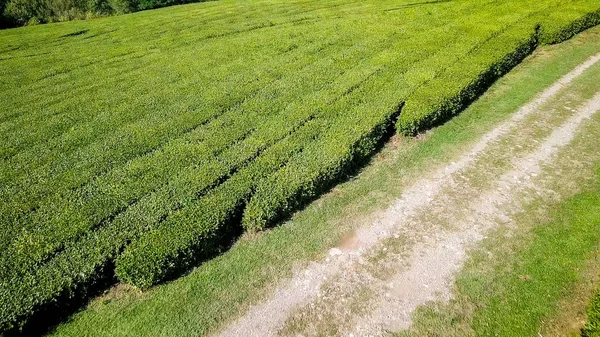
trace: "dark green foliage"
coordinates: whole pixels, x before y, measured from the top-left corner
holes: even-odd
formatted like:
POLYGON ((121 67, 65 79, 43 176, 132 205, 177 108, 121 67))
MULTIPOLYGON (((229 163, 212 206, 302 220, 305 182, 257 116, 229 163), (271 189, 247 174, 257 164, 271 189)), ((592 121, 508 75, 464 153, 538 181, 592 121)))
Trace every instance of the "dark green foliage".
POLYGON ((136 10, 143 10, 163 7, 191 2, 195 2, 192 0, 136 0, 135 5, 136 10))
POLYGON ((112 9, 106 4, 99 4, 94 0, 8 0, 5 8, 2 13, 5 18, 14 25, 19 26, 29 24, 45 23, 56 21, 64 21, 78 19, 83 19, 90 15, 99 15, 112 13, 112 9))
POLYGON ((0 28, 5 28, 33 24, 85 19, 91 17, 116 14, 122 14, 162 7, 193 2, 200 2, 206 0, 2 0, 0 3, 0 28))
POLYGON ((7 4, 8 0, 0 0, 0 14, 2 14, 3 13, 6 6, 6 2, 7 4))
POLYGON ((90 0, 90 8, 94 13, 109 14, 115 12, 120 12, 116 9, 118 8, 113 8, 109 0, 90 0))

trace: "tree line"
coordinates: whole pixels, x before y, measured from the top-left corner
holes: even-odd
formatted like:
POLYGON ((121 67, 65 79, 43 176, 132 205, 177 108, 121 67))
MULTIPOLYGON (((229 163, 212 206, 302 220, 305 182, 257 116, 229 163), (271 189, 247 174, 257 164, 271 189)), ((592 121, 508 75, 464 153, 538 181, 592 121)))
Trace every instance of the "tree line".
POLYGON ((0 28, 8 28, 29 25, 62 21, 78 20, 101 16, 115 15, 178 4, 193 2, 198 2, 194 0, 0 0, 0 28))

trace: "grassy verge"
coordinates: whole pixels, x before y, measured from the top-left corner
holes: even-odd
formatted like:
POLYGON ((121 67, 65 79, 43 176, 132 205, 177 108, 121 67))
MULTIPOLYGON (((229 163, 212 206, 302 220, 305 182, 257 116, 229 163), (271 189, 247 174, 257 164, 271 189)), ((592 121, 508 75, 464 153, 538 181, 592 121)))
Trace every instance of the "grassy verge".
POLYGON ((588 315, 589 319, 584 328, 582 332, 582 337, 596 337, 600 336, 600 291, 594 298, 588 310, 588 315))
MULTIPOLYGON (((586 273, 586 263, 598 251, 600 239, 600 186, 597 182, 593 188, 559 204, 550 212, 549 221, 536 226, 523 242, 502 244, 510 248, 500 249, 490 248, 503 239, 501 235, 490 241, 485 249, 474 254, 469 265, 456 281, 457 297, 447 305, 433 304, 417 312, 415 328, 399 335, 406 336, 549 336, 545 332, 554 315, 562 314, 558 311, 561 299, 573 300, 573 289, 578 282, 590 282, 581 276, 586 273), (491 264, 487 272, 480 271, 487 269, 481 264, 491 264)), ((598 336, 591 321, 588 325, 589 336, 598 336)), ((573 326, 571 331, 561 331, 573 335, 573 326)), ((528 211, 535 214, 535 208, 528 211)))
POLYGON ((309 260, 321 258, 326 250, 359 225, 366 215, 386 205, 410 183, 423 174, 424 167, 431 168, 456 156, 478 137, 571 69, 598 51, 600 47, 600 29, 595 28, 561 45, 543 48, 492 87, 489 92, 458 117, 444 125, 418 138, 395 138, 360 175, 335 189, 297 214, 283 226, 261 234, 248 235, 225 254, 204 264, 181 279, 156 287, 143 294, 123 286, 118 286, 92 303, 84 310, 57 328, 54 334, 60 336, 171 336, 204 335, 217 329, 227 322, 242 314, 248 306, 264 297, 280 278, 289 276, 294 268, 304 266, 309 260))
MULTIPOLYGON (((583 325, 582 312, 592 296, 600 274, 600 202, 600 171, 597 166, 600 158, 595 151, 599 144, 597 140, 600 133, 600 116, 596 115, 574 141, 571 148, 557 158, 558 167, 554 171, 561 176, 577 176, 577 185, 561 182, 553 185, 552 190, 567 199, 539 199, 530 204, 514 221, 515 225, 509 225, 494 232, 476 249, 471 253, 470 259, 455 281, 454 299, 447 303, 434 302, 416 312, 414 325, 410 331, 402 332, 399 336, 563 336, 578 336, 583 325), (584 154, 586 164, 573 164, 584 154), (596 163, 596 170, 590 167, 592 163, 596 163)), ((597 92, 600 68, 596 66, 573 84, 555 103, 558 109, 566 109, 570 106, 597 92)), ((594 309, 593 305, 589 310, 590 322, 584 333, 593 333, 594 309)))
MULTIPOLYGON (((518 252, 511 266, 511 273, 499 273, 494 283, 492 295, 488 290, 488 297, 477 304, 482 307, 474 317, 474 328, 478 336, 535 336, 541 329, 545 329, 544 321, 556 314, 557 302, 562 298, 570 296, 571 290, 577 282, 586 282, 581 275, 587 260, 597 251, 600 235, 598 228, 600 221, 600 189, 596 186, 594 191, 578 195, 557 207, 551 214, 552 221, 535 229, 533 242, 529 247, 518 252)), ((463 280, 464 285, 474 280, 463 280)), ((470 287, 478 286, 471 283, 470 287)))

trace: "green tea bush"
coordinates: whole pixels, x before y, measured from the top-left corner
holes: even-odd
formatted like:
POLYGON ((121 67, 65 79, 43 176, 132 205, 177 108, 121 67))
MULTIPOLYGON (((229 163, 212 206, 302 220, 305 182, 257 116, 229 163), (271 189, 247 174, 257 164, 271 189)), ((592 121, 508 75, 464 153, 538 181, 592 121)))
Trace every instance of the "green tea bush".
POLYGON ((285 139, 263 153, 247 167, 239 171, 223 184, 189 207, 179 210, 158 227, 139 240, 128 246, 125 252, 117 258, 116 274, 120 279, 143 289, 169 278, 200 260, 216 252, 221 244, 227 244, 232 233, 236 231, 235 223, 252 192, 256 183, 286 163, 289 157, 300 150, 322 130, 319 121, 308 123, 285 139))
MULTIPOLYGON (((140 13, 136 15, 13 30, 0 31, 0 97, 4 107, 0 112, 0 315, 0 334, 34 326, 46 314, 87 295, 97 286, 116 277, 143 289, 174 277, 225 248, 243 230, 257 230, 274 225, 360 167, 395 128, 409 135, 449 119, 542 43, 557 42, 597 23, 600 4, 590 0, 544 0, 533 3, 514 0, 457 1, 398 8, 398 0, 309 2, 289 3, 276 0, 237 1, 233 0, 140 13)), ((128 2, 120 0, 95 0, 83 6, 62 0, 51 5, 39 1, 39 13, 67 13, 73 5, 85 12, 135 10, 154 6, 152 2, 128 2)))
POLYGON ((492 84, 496 79, 503 75, 519 63, 534 50, 538 43, 559 43, 588 28, 600 24, 600 12, 597 11, 581 16, 581 10, 572 12, 568 14, 563 11, 542 11, 544 26, 535 23, 537 16, 529 17, 473 50, 457 63, 451 67, 446 69, 426 86, 420 88, 409 97, 397 125, 398 131, 406 135, 414 135, 423 130, 443 122, 457 114, 469 104, 492 84), (551 14, 555 15, 559 14, 561 18, 545 16, 551 14), (562 15, 573 18, 571 22, 562 15))
POLYGON ((324 191, 363 161, 376 149, 378 143, 389 134, 400 111, 399 109, 389 109, 383 115, 359 114, 351 114, 354 118, 346 118, 338 122, 325 134, 286 166, 258 185, 254 194, 244 213, 243 224, 246 229, 253 230, 259 230, 271 225, 324 191))
POLYGON ((517 64, 533 51, 537 42, 533 27, 529 28, 525 26, 509 30, 500 34, 472 51, 453 66, 446 69, 426 86, 420 88, 409 97, 397 125, 399 132, 409 135, 413 135, 422 130, 440 123, 457 114, 493 83, 493 81, 504 74, 517 64))
POLYGON ((540 43, 545 44, 553 44, 558 43, 570 38, 576 34, 586 29, 600 24, 600 10, 592 11, 582 16, 582 12, 586 7, 581 3, 576 3, 571 7, 565 8, 559 11, 546 11, 544 17, 541 22, 541 28, 539 38, 540 43))

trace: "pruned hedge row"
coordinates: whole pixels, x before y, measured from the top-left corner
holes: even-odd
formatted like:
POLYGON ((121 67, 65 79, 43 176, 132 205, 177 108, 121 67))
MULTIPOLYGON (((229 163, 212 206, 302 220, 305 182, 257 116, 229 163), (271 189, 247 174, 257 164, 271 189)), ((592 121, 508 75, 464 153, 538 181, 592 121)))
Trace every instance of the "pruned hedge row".
MULTIPOLYGON (((116 217, 110 226, 105 226, 82 237, 76 245, 68 246, 47 263, 29 272, 13 276, 0 289, 1 316, 3 330, 14 329, 21 322, 27 322, 34 314, 45 310, 59 299, 67 298, 85 290, 98 279, 106 278, 106 265, 115 260, 127 243, 140 238, 145 232, 155 230, 163 226, 161 221, 177 208, 182 208, 174 214, 181 214, 200 203, 191 201, 199 197, 195 193, 209 182, 218 179, 218 175, 228 174, 214 166, 203 166, 195 171, 180 176, 178 181, 156 193, 149 195, 125 212, 116 217), (187 208, 185 200, 190 204, 187 208)), ((239 156, 240 150, 251 151, 259 157, 250 166, 242 169, 224 184, 199 200, 213 200, 215 195, 226 201, 223 197, 235 189, 222 187, 226 186, 239 187, 235 182, 241 180, 240 174, 258 174, 262 163, 279 167, 281 160, 295 151, 317 135, 321 130, 320 123, 309 119, 300 126, 297 132, 287 130, 290 136, 282 135, 282 140, 263 150, 245 146, 233 148, 224 158, 241 162, 247 161, 248 156, 239 156), (217 189, 224 192, 216 193, 217 189)), ((231 227, 224 226, 220 229, 228 231, 231 227)), ((213 241, 220 239, 212 236, 213 241)))
MULTIPOLYGON (((196 194, 216 184, 227 172, 237 169, 236 165, 252 158, 253 152, 265 146, 312 116, 315 108, 307 103, 303 106, 287 105, 288 96, 301 95, 308 82, 301 86, 296 85, 279 98, 268 101, 268 105, 245 106, 244 118, 239 118, 240 111, 234 110, 218 116, 210 123, 191 130, 182 137, 170 141, 163 147, 128 161, 122 166, 96 177, 88 183, 75 189, 69 189, 62 193, 56 193, 36 210, 4 248, 7 253, 0 256, 0 277, 31 271, 70 242, 76 242, 79 237, 91 229, 109 224, 115 216, 137 204, 143 196, 154 193, 172 180, 169 186, 175 193, 163 193, 164 198, 170 197, 175 199, 183 194, 177 189, 197 188, 196 194), (183 177, 196 183, 202 178, 212 177, 205 185, 181 183, 183 177)), ((320 70, 331 61, 322 60, 313 64, 301 61, 298 66, 305 70, 314 69, 320 70)), ((301 76, 319 79, 329 74, 312 75, 312 70, 301 76)), ((195 198, 187 197, 179 202, 189 202, 195 198)), ((269 85, 275 86, 280 83, 276 80, 269 85)))
POLYGON ((414 135, 423 130, 444 122, 461 111, 491 85, 496 80, 518 64, 536 48, 538 44, 559 43, 590 27, 600 24, 600 10, 585 14, 585 9, 576 7, 565 10, 553 10, 541 11, 543 20, 536 16, 529 17, 473 50, 458 62, 445 70, 425 86, 421 87, 408 98, 397 124, 397 128, 400 133, 407 135, 414 135))
POLYGON ((542 44, 555 44, 566 40, 572 37, 576 34, 589 28, 600 24, 600 10, 588 12, 589 8, 582 2, 576 2, 559 11, 547 11, 542 19, 541 28, 538 41, 542 44), (587 13, 584 15, 581 13, 587 13))
MULTIPOLYGON (((236 184, 231 179, 214 191, 216 195, 201 201, 191 213, 156 231, 129 246, 126 252, 117 259, 117 273, 119 278, 140 287, 144 288, 166 279, 178 271, 187 267, 196 259, 215 249, 213 241, 217 241, 223 236, 216 234, 229 223, 234 222, 243 210, 242 224, 246 230, 259 230, 273 224, 318 195, 341 178, 359 162, 371 154, 399 115, 397 126, 403 132, 412 133, 440 122, 457 113, 486 89, 497 79, 519 63, 534 50, 540 37, 537 27, 526 20, 507 29, 478 47, 408 98, 407 105, 400 114, 400 109, 390 109, 381 115, 365 113, 351 113, 344 120, 345 124, 334 124, 319 140, 308 147, 281 169, 268 176, 262 176, 251 183, 242 181, 236 184), (225 196, 216 192, 226 186, 232 186, 225 196), (409 116, 414 116, 413 110, 421 113, 409 122, 409 116)), ((594 24, 593 16, 587 15, 576 24, 569 24, 559 31, 561 36, 570 36, 594 24)))
POLYGON ((354 114, 343 123, 335 124, 319 141, 314 143, 286 166, 258 184, 256 190, 244 212, 242 223, 247 230, 258 230, 263 229, 286 216, 303 204, 317 196, 349 172, 374 152, 379 142, 389 135, 400 112, 400 107, 378 114, 372 113, 354 114))
MULTIPOLYGON (((389 13, 382 22, 382 10, 373 15, 371 7, 353 4, 356 15, 346 22, 334 15, 333 23, 309 26, 296 41, 313 40, 310 45, 295 46, 286 42, 300 32, 299 28, 265 29, 267 35, 245 23, 231 32, 196 41, 186 33, 173 39, 190 39, 178 52, 197 51, 193 46, 217 40, 213 37, 230 36, 232 43, 244 42, 249 54, 240 55, 229 46, 218 45, 209 51, 231 61, 220 64, 207 53, 193 57, 210 59, 207 64, 223 69, 209 70, 197 81, 185 81, 169 89, 168 94, 197 107, 199 115, 181 102, 183 112, 130 114, 100 115, 102 130, 89 139, 69 130, 68 117, 51 110, 31 121, 21 108, 0 113, 6 131, 28 128, 28 122, 54 128, 51 140, 46 144, 43 137, 22 131, 25 141, 16 136, 2 149, 13 166, 0 168, 0 179, 11 187, 0 191, 7 202, 0 206, 2 233, 0 247, 0 333, 33 324, 45 313, 86 295, 96 284, 115 277, 143 289, 176 276, 225 248, 242 230, 258 230, 272 226, 356 170, 396 128, 409 135, 437 124, 457 113, 499 77, 525 58, 540 43, 558 42, 598 22, 598 7, 589 0, 542 0, 551 6, 531 6, 515 0, 470 2, 465 1, 436 4, 444 9, 419 16, 419 7, 406 8, 407 14, 389 13), (361 35, 353 38, 334 34, 343 28, 361 35), (407 23, 415 26, 399 33, 394 25, 407 23), (193 88, 187 95, 177 95, 187 85, 193 88), (248 28, 248 42, 239 37, 248 28), (196 93, 203 98, 185 101, 196 93), (375 17, 365 25, 364 15, 375 17), (106 142, 94 139, 106 133, 106 142), (268 43, 278 38, 284 45, 268 43), (56 157, 56 147, 66 150, 56 157), (112 122, 121 126, 112 133, 112 122), (40 160, 30 154, 41 151, 40 160), (260 46, 272 60, 265 59, 260 46), (54 194, 51 185, 60 184, 54 194)), ((147 109, 164 109, 176 100, 156 99, 149 93, 139 101, 148 102, 147 109)), ((378 11, 395 2, 376 1, 378 11)), ((46 79, 34 86, 53 87, 46 79)), ((175 70, 188 70, 193 59, 175 70)), ((156 57, 152 62, 168 67, 156 57)), ((83 112, 74 119, 87 120, 83 112)), ((216 21, 228 19, 221 13, 216 21)))
POLYGON ((189 207, 184 208, 172 215, 146 236, 128 246, 124 253, 117 258, 116 273, 118 278, 141 288, 146 288, 164 280, 191 266, 195 262, 212 254, 217 250, 220 244, 227 243, 236 227, 235 222, 252 192, 256 183, 285 164, 293 154, 300 151, 323 130, 321 120, 315 120, 308 123, 290 136, 264 152, 247 167, 237 172, 234 176, 189 207))
MULTIPOLYGON (((138 167, 148 163, 149 169, 142 174, 149 174, 162 169, 156 165, 156 157, 167 148, 170 153, 161 157, 171 164, 165 167, 184 167, 198 157, 179 150, 180 145, 194 151, 193 145, 209 138, 219 142, 229 132, 249 132, 266 119, 256 117, 286 109, 291 97, 305 97, 312 82, 304 79, 329 77, 339 70, 331 65, 331 59, 341 51, 343 46, 330 44, 338 39, 331 38, 270 59, 268 64, 261 64, 262 59, 245 62, 252 67, 252 72, 243 72, 237 64, 206 70, 203 74, 217 82, 211 83, 205 79, 184 83, 160 92, 170 98, 154 97, 149 92, 119 105, 115 111, 107 112, 87 123, 85 115, 91 112, 83 108, 67 114, 57 112, 47 118, 25 115, 23 119, 2 124, 20 131, 18 137, 2 138, 0 148, 7 151, 6 165, 0 172, 0 198, 6 202, 0 203, 2 238, 0 245, 3 249, 20 235, 24 236, 23 242, 30 242, 26 237, 41 225, 51 228, 69 224, 68 216, 59 214, 65 203, 81 200, 91 193, 79 197, 75 194, 93 184, 92 180, 111 180, 109 174, 135 162, 138 167), (84 125, 70 130, 65 120, 86 121, 84 125), (186 99, 185 85, 194 88, 191 102, 186 99), (257 100, 265 96, 269 98, 282 91, 287 94, 273 99, 264 99, 257 104, 257 100), (33 141, 41 134, 52 136, 50 140, 33 141), (318 57, 315 50, 321 50, 329 57, 318 57), (10 230, 14 223, 20 227, 18 231, 10 230), (54 208, 44 206, 52 203, 60 207, 54 208), (290 75, 302 70, 300 77, 290 75), (241 114, 247 115, 244 119, 238 120, 241 114), (155 109, 161 113, 150 113, 155 109), (311 57, 300 57, 307 54, 311 57)), ((107 88, 96 95, 124 98, 107 88)), ((162 75, 151 70, 145 70, 152 76, 160 79, 162 75)), ((119 195, 119 203, 127 205, 126 195, 119 195)), ((90 99, 85 93, 75 92, 75 96, 90 99)), ((95 201, 107 197, 94 192, 95 201)), ((111 215, 105 214, 96 216, 102 219, 111 215)), ((98 208, 98 214, 104 213, 104 208, 98 208)), ((140 73, 133 73, 132 78, 138 77, 140 73)), ((343 48, 345 52, 357 48, 343 48)), ((164 183, 157 179, 153 184, 164 183)), ((4 135, 10 135, 8 127, 4 135)))
POLYGON ((159 187, 162 181, 179 173, 181 169, 191 164, 211 166, 214 157, 229 146, 242 140, 252 127, 241 125, 237 128, 221 128, 218 137, 213 137, 197 145, 188 137, 181 139, 170 146, 146 156, 139 157, 121 169, 99 177, 79 189, 58 195, 32 215, 29 221, 16 238, 5 250, 6 254, 0 259, 1 273, 9 272, 26 271, 34 268, 54 252, 60 250, 67 242, 72 241, 112 215, 136 202, 139 197, 148 193, 159 187))
MULTIPOLYGON (((297 147, 305 144, 323 128, 314 120, 311 111, 306 109, 297 109, 295 114, 290 113, 281 115, 268 121, 263 128, 231 146, 215 157, 208 157, 201 165, 189 167, 177 173, 170 183, 144 197, 99 229, 86 235, 51 259, 49 263, 25 269, 6 270, 3 279, 9 283, 10 287, 0 287, 0 298, 3 302, 19 305, 1 313, 0 317, 5 318, 8 312, 12 322, 26 322, 31 315, 55 301, 57 297, 64 297, 63 292, 72 293, 79 287, 87 287, 106 270, 104 265, 113 261, 127 243, 140 238, 142 234, 161 225, 163 220, 179 209, 186 210, 208 191, 229 176, 234 175, 226 184, 230 186, 235 186, 232 180, 240 181, 240 172, 253 172, 260 169, 262 165, 270 164, 276 154, 282 156, 280 149, 290 143, 297 147), (254 171, 245 167, 250 161, 254 171), (81 252, 93 252, 95 254, 86 255, 81 252), (21 282, 28 279, 31 283, 21 282)), ((8 327, 12 327, 14 323, 3 322, 8 327)))
POLYGON ((521 61, 535 49, 537 40, 534 31, 534 27, 519 27, 500 34, 495 38, 488 41, 471 52, 458 62, 446 69, 426 86, 421 87, 409 97, 398 121, 397 128, 401 133, 408 135, 414 135, 420 131, 440 123, 457 114, 468 104, 481 94, 494 80, 501 76, 521 61))
MULTIPOLYGON (((36 319, 60 302, 68 302, 75 296, 83 296, 97 280, 109 278, 113 271, 112 266, 123 248, 163 222, 174 213, 180 213, 196 203, 207 191, 220 185, 235 175, 264 152, 269 153, 268 148, 299 128, 309 129, 311 133, 318 133, 322 122, 312 121, 321 113, 318 105, 319 100, 334 101, 336 97, 345 93, 353 84, 347 80, 360 81, 371 72, 359 67, 345 71, 341 79, 329 83, 314 95, 306 95, 306 102, 286 104, 290 96, 303 96, 299 90, 338 72, 338 67, 353 63, 354 55, 364 55, 365 46, 355 46, 344 49, 345 61, 332 66, 331 58, 321 58, 316 62, 303 61, 306 73, 295 77, 286 85, 294 87, 275 98, 266 90, 261 94, 268 95, 269 109, 265 109, 261 106, 247 107, 242 119, 231 112, 228 119, 219 118, 213 127, 192 130, 197 136, 192 139, 185 137, 175 140, 175 144, 189 146, 195 149, 204 148, 206 138, 219 144, 225 141, 229 132, 240 132, 248 130, 235 141, 215 152, 215 156, 195 156, 179 152, 188 164, 178 169, 164 185, 152 180, 155 188, 103 222, 95 224, 91 221, 86 222, 94 227, 92 231, 83 232, 71 241, 61 242, 61 247, 50 252, 47 259, 40 258, 40 263, 28 261, 28 267, 6 268, 0 286, 0 331, 19 329, 25 325, 35 325, 36 319), (265 113, 266 119, 258 118, 248 110, 265 113), (240 128, 250 122, 255 123, 252 128, 240 128), (298 80, 303 80, 303 85, 298 85, 298 80), (316 71, 306 71, 313 67, 316 71)), ((164 150, 160 150, 138 159, 147 169, 143 173, 152 172, 153 167, 147 164, 148 160, 164 150)), ((276 91, 282 90, 280 83, 276 81, 269 86, 279 86, 276 91)), ((304 138, 297 145, 305 146, 309 138, 304 138)), ((95 198, 103 198, 102 194, 87 194, 95 198)), ((165 148, 178 149, 170 142, 165 148)), ((337 113, 337 109, 326 113, 337 113)), ((269 164, 262 159, 260 163, 269 164)), ((335 46, 338 50, 344 46, 335 46)), ((330 57, 337 56, 333 52, 330 57)))

